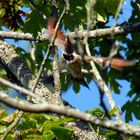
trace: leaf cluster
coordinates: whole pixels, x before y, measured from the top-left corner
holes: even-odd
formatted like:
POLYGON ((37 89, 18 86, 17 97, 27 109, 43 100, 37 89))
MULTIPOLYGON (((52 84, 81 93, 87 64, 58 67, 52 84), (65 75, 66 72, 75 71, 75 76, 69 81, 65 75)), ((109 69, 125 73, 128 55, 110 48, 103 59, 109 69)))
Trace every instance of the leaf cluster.
MULTIPOLYGON (((30 139, 35 139, 48 140, 52 140, 56 139, 63 140, 67 139, 70 140, 74 140, 73 130, 69 128, 64 127, 64 125, 66 122, 70 122, 75 121, 75 119, 66 117, 62 117, 60 118, 57 116, 53 116, 45 114, 41 114, 25 113, 20 122, 8 135, 6 138, 6 140, 14 140, 20 138, 25 139, 23 140, 30 139)), ((6 113, 6 111, 1 109, 0 112, 0 137, 1 139, 3 135, 8 126, 13 122, 18 113, 17 113, 18 111, 14 112, 16 113, 10 114, 10 115, 6 113)))

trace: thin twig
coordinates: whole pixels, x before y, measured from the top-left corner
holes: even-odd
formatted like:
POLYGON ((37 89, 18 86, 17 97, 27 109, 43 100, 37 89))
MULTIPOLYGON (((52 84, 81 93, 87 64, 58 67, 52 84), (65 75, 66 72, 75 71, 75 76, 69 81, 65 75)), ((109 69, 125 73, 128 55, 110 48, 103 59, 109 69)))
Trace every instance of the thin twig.
MULTIPOLYGON (((102 97, 100 98, 103 98, 102 92, 103 93, 105 93, 108 99, 108 101, 111 107, 111 109, 113 109, 117 106, 116 105, 112 97, 112 95, 106 84, 100 75, 93 61, 90 62, 92 68, 93 74, 97 83, 99 88, 100 88, 100 91, 102 91, 100 96, 102 97)), ((86 51, 88 56, 91 56, 91 54, 88 43, 88 38, 89 34, 88 33, 86 37, 85 35, 85 38, 84 42, 85 40, 86 51)), ((118 121, 118 122, 122 122, 120 116, 118 109, 115 113, 116 117, 118 121)), ((87 17, 88 15, 87 20, 88 23, 86 24, 90 26, 91 22, 90 24, 90 17, 89 19, 91 12, 90 14, 88 9, 87 12, 87 17)), ((101 104, 103 108, 105 111, 106 113, 107 109, 104 102, 103 103, 103 99, 102 99, 101 100, 101 104)), ((87 33, 89 32, 89 30, 88 32, 89 26, 87 29, 87 33)))
MULTIPOLYGON (((96 3, 96 1, 92 1, 92 4, 91 1, 89 1, 90 3, 88 7, 87 8, 87 34, 84 39, 84 41, 86 52, 88 56, 91 56, 91 52, 90 51, 88 42, 89 32, 90 27, 92 23, 91 21, 94 20, 90 18, 92 17, 91 14, 93 14, 94 10, 94 7, 96 3), (92 8, 92 13, 91 11, 92 8)), ((110 118, 108 111, 103 99, 104 97, 104 90, 101 89, 100 86, 97 87, 99 87, 100 95, 100 104, 101 106, 104 110, 107 117, 110 118)), ((95 62, 90 62, 93 72, 94 74, 94 70, 93 70, 95 66, 94 63, 95 62)), ((97 80, 97 82, 98 86, 99 84, 97 80)))
MULTIPOLYGON (((114 24, 113 22, 112 28, 115 28, 116 27, 120 12, 122 8, 122 6, 125 0, 120 0, 118 7, 116 11, 114 19, 114 24)), ((119 47, 117 47, 117 41, 115 41, 113 45, 112 51, 113 49, 112 53, 111 51, 109 56, 110 62, 109 61, 108 66, 109 64, 111 61, 111 60, 115 54, 116 53, 118 52, 119 47)), ((117 108, 118 115, 120 116, 118 119, 120 120, 118 120, 121 124, 123 122, 121 118, 121 117, 120 112, 119 114, 119 109, 117 108)), ((122 140, 126 140, 127 139, 125 135, 121 134, 120 135, 122 139, 122 140)))
POLYGON ((122 8, 122 6, 125 0, 120 0, 119 4, 114 17, 115 20, 112 26, 112 27, 116 27, 118 18, 119 18, 119 15, 122 8))
MULTIPOLYGON (((113 46, 110 52, 109 57, 110 63, 108 60, 108 64, 106 66, 110 64, 111 60, 114 56, 115 55, 117 54, 119 48, 116 41, 113 43, 113 46)), ((124 0, 120 0, 117 10, 115 14, 114 20, 115 18, 115 20, 112 26, 112 28, 115 28, 117 24, 117 22, 119 15, 120 12, 123 4, 124 2, 124 0)), ((117 106, 117 113, 116 111, 117 114, 115 115, 119 116, 117 118, 118 122, 122 123, 122 121, 121 116, 119 112, 120 112, 117 106)))
POLYGON ((1 139, 1 140, 5 140, 6 137, 13 128, 15 128, 15 127, 18 123, 19 121, 22 117, 24 113, 23 111, 19 111, 18 114, 14 120, 14 122, 13 122, 8 126, 1 139))
MULTIPOLYGON (((106 69, 110 64, 112 60, 113 57, 117 54, 118 48, 115 44, 114 44, 111 50, 107 61, 103 62, 104 63, 100 66, 102 66, 101 69, 101 76, 103 81, 105 81, 106 73, 107 72, 106 69)), ((100 95, 100 104, 103 108, 105 112, 105 113, 110 120, 111 118, 109 114, 108 110, 104 102, 104 91, 102 91, 99 87, 100 95)), ((122 122, 121 118, 122 117, 117 117, 117 120, 119 118, 119 122, 122 122)))
POLYGON ((55 29, 52 39, 51 43, 48 45, 48 48, 44 58, 41 65, 37 76, 35 80, 34 87, 33 85, 32 91, 34 92, 36 86, 38 82, 44 68, 44 66, 49 56, 51 47, 54 46, 55 39, 57 34, 57 31, 61 22, 62 19, 65 13, 65 8, 64 8, 62 13, 61 14, 60 18, 59 18, 57 23, 55 29))

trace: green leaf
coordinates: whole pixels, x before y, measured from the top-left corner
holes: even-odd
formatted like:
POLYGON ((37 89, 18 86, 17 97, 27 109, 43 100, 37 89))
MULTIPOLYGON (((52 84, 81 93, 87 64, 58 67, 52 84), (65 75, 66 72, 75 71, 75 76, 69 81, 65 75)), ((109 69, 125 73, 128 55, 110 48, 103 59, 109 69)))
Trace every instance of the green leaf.
POLYGON ((119 4, 120 0, 104 0, 105 4, 104 2, 105 5, 103 6, 105 6, 107 11, 110 13, 115 14, 119 4))
POLYGON ((72 122, 76 120, 73 118, 65 117, 67 118, 63 118, 55 121, 48 121, 44 122, 43 127, 44 127, 43 131, 50 131, 52 127, 61 125, 67 122, 72 122))
POLYGON ((120 91, 119 87, 121 87, 121 85, 115 80, 113 80, 110 82, 111 84, 110 90, 116 92, 114 93, 118 93, 119 95, 120 91))
POLYGON ((41 123, 46 121, 47 120, 51 121, 55 121, 59 120, 59 117, 57 116, 49 115, 41 113, 40 114, 32 113, 27 113, 26 115, 30 118, 34 118, 35 119, 39 122, 41 122, 41 123))
POLYGON ((62 140, 74 140, 73 134, 73 130, 69 128, 67 128, 60 126, 54 126, 56 127, 52 127, 52 131, 53 131, 57 138, 57 139, 62 140))
POLYGON ((111 72, 109 74, 108 80, 110 84, 110 90, 114 92, 115 93, 119 94, 120 92, 120 88, 122 87, 116 79, 116 78, 120 78, 118 77, 122 75, 121 74, 115 70, 111 70, 111 72))
POLYGON ((90 114, 94 115, 98 117, 102 117, 101 118, 104 116, 104 112, 99 108, 95 108, 92 110, 87 110, 86 112, 90 114))
POLYGON ((112 116, 114 116, 117 111, 118 111, 117 106, 116 106, 111 110, 109 111, 109 115, 112 116))
POLYGON ((15 137, 13 135, 9 134, 8 134, 5 140, 15 140, 15 137))
POLYGON ((107 130, 102 133, 108 140, 117 140, 121 139, 120 135, 118 135, 118 133, 112 130, 107 130))
POLYGON ((97 21, 103 22, 103 23, 107 22, 107 20, 110 14, 111 15, 115 15, 118 5, 120 1, 121 0, 99 0, 96 2, 95 9, 97 16, 97 21))
POLYGON ((0 109, 0 119, 7 116, 8 114, 4 109, 0 109))
POLYGON ((6 126, 4 126, 0 125, 0 134, 3 134, 6 129, 6 126))
POLYGON ((137 109, 138 111, 138 109, 133 106, 135 105, 131 103, 133 102, 128 101, 125 105, 123 105, 122 109, 123 113, 125 110, 125 121, 127 122, 132 121, 132 113, 135 109, 138 113, 137 109))
POLYGON ((104 12, 102 13, 97 13, 97 20, 104 23, 107 22, 107 16, 104 12))
MULTIPOLYGON (((2 68, 0 66, 0 77, 5 78, 3 79, 7 79, 7 75, 6 71, 2 68)), ((7 90, 8 88, 9 87, 4 84, 0 83, 0 87, 4 90, 7 90)))
MULTIPOLYGON (((64 24, 66 29, 67 27, 70 31, 74 31, 75 28, 79 27, 79 25, 81 25, 85 24, 86 20, 86 10, 85 6, 86 2, 85 0, 81 1, 82 0, 71 0, 70 2, 69 0, 70 6, 70 11, 69 13, 65 15, 64 20, 64 24)), ((63 6, 63 3, 62 4, 63 6)))
POLYGON ((8 124, 12 122, 13 121, 15 116, 13 115, 15 114, 11 114, 7 116, 2 118, 1 120, 0 118, 0 123, 4 124, 8 124))
POLYGON ((3 8, 1 9, 0 10, 0 18, 2 18, 5 14, 5 9, 3 8))
POLYGON ((18 125, 18 129, 19 128, 23 130, 27 130, 31 128, 34 129, 37 127, 37 120, 33 118, 24 118, 26 117, 22 118, 23 123, 22 121, 22 123, 18 125), (27 126, 27 124, 28 124, 28 125, 27 126))
POLYGON ((28 18, 25 23, 25 27, 24 31, 27 32, 34 33, 32 34, 36 37, 37 36, 39 31, 41 31, 42 28, 45 27, 46 23, 45 23, 43 18, 41 14, 40 16, 40 14, 37 10, 33 10, 29 17, 28 18))
POLYGON ((44 132, 42 136, 41 140, 53 140, 55 137, 56 139, 56 137, 52 131, 47 132, 49 131, 45 132, 44 132))
POLYGON ((0 77, 5 78, 7 74, 6 71, 0 68, 0 77))
POLYGON ((73 82, 73 89, 77 94, 79 92, 80 88, 80 84, 76 82, 73 82))

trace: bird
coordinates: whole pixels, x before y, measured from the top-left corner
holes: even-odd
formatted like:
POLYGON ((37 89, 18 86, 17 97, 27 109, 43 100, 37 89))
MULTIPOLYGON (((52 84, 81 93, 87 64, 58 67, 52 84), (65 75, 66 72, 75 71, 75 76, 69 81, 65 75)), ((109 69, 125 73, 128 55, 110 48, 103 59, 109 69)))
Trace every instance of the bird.
MULTIPOLYGON (((72 39, 67 35, 66 35, 62 32, 60 28, 59 27, 57 33, 56 38, 54 44, 56 47, 61 48, 62 52, 62 57, 63 63, 65 63, 67 71, 69 72, 73 80, 79 82, 83 85, 89 88, 87 83, 82 72, 82 61, 84 58, 84 61, 90 63, 88 62, 93 61, 95 62, 101 66, 104 66, 104 64, 108 63, 110 67, 117 70, 123 70, 123 68, 133 66, 137 63, 136 62, 135 60, 130 60, 130 61, 122 59, 123 58, 116 58, 102 57, 88 56, 84 55, 84 57, 82 57, 78 54, 76 53, 75 48, 76 43, 75 43, 74 39, 72 39)), ((55 16, 51 16, 48 21, 48 33, 50 37, 49 40, 51 42, 52 37, 55 31, 55 27, 58 20, 58 18, 55 13, 55 16)))
MULTIPOLYGON (((77 55, 74 49, 75 41, 68 36, 63 33, 60 28, 59 28, 57 32, 56 38, 54 44, 56 47, 61 48, 62 52, 62 57, 63 63, 65 63, 68 73, 70 73, 71 77, 72 80, 77 82, 87 87, 88 88, 89 88, 87 83, 81 70, 82 69, 81 64, 81 62, 77 59, 75 59, 77 55)), ((48 33, 50 36, 50 40, 49 38, 50 42, 53 34, 54 34, 55 28, 57 21, 58 21, 57 16, 55 16, 51 17, 48 21, 48 33)))

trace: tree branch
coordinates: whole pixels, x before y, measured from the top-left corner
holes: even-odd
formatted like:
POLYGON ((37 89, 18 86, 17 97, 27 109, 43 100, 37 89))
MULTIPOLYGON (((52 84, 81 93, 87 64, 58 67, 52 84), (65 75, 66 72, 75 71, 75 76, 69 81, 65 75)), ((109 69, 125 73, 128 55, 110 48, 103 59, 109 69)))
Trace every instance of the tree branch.
POLYGON ((114 19, 115 20, 112 26, 112 27, 116 27, 118 18, 119 18, 119 15, 122 8, 122 6, 125 0, 120 0, 118 7, 115 14, 114 19))
MULTIPOLYGON (((124 26, 120 26, 113 28, 114 27, 102 29, 98 29, 90 31, 89 32, 88 36, 91 37, 95 38, 98 37, 108 36, 112 35, 125 34, 130 33, 139 32, 140 28, 140 22, 137 22, 133 24, 129 24, 124 26)), ((37 37, 33 37, 33 35, 29 33, 12 32, 0 31, 0 36, 1 38, 16 39, 22 40, 39 41, 45 41, 49 40, 49 35, 45 34, 38 34, 38 36, 37 37)), ((85 36, 87 33, 87 31, 83 30, 84 31, 79 31, 75 33, 76 32, 65 33, 71 38, 76 38, 74 37, 78 38, 85 37, 85 36)))
POLYGON ((0 77, 0 83, 1 83, 16 90, 22 93, 23 95, 24 93, 27 97, 28 94, 28 96, 36 98, 42 102, 44 100, 38 96, 34 93, 24 88, 10 82, 0 77))
POLYGON ((55 100, 56 104, 63 104, 63 102, 60 96, 61 92, 61 85, 60 76, 59 67, 58 56, 58 52, 56 47, 54 47, 55 41, 57 34, 58 29, 65 13, 66 11, 66 6, 68 9, 67 5, 68 6, 69 1, 66 0, 65 3, 65 7, 64 5, 63 11, 60 16, 56 25, 54 34, 51 42, 51 46, 55 48, 52 49, 54 49, 54 53, 53 66, 53 76, 54 80, 55 96, 55 100))
POLYGON ((140 128, 135 127, 125 123, 120 124, 116 122, 109 120, 104 119, 100 119, 87 113, 85 113, 78 111, 78 110, 67 107, 65 107, 62 105, 58 105, 45 103, 41 104, 33 104, 23 101, 23 100, 21 101, 14 99, 5 94, 1 92, 0 93, 0 101, 6 104, 24 111, 31 112, 39 112, 37 113, 46 112, 52 112, 64 115, 69 116, 83 120, 91 123, 97 125, 110 129, 112 129, 119 132, 130 135, 140 138, 140 128))
POLYGON ((19 121, 23 115, 25 113, 23 111, 19 111, 17 116, 16 116, 14 121, 9 125, 1 138, 1 140, 5 140, 6 137, 9 133, 19 122, 19 121))
POLYGON ((44 66, 49 56, 51 47, 54 46, 55 41, 58 29, 62 19, 65 13, 65 9, 64 7, 62 14, 61 12, 60 18, 59 18, 57 23, 55 29, 52 39, 49 45, 48 46, 47 51, 41 65, 39 71, 35 80, 35 85, 34 83, 33 92, 38 82, 44 68, 44 66))

